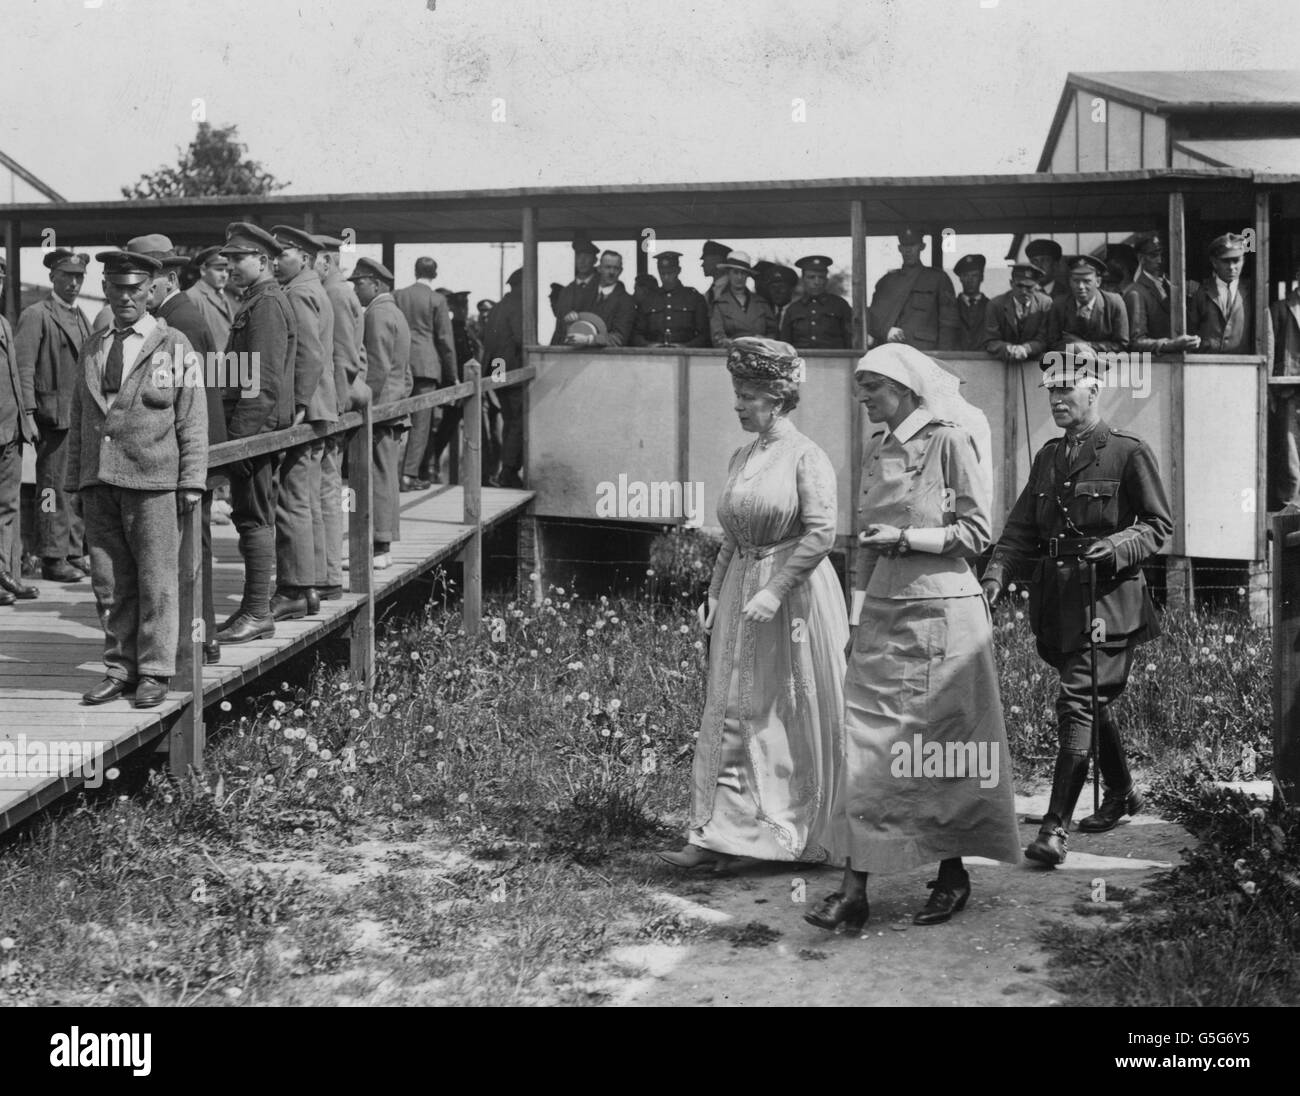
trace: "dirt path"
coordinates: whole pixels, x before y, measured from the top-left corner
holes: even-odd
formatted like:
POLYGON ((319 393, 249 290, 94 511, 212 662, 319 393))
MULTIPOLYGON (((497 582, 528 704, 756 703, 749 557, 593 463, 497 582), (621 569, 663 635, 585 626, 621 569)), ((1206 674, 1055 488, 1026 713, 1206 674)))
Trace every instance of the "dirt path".
MULTIPOLYGON (((808 905, 837 887, 839 872, 823 868, 795 876, 790 871, 745 873, 729 877, 689 876, 666 884, 664 899, 678 906, 682 916, 723 927, 721 936, 620 947, 610 958, 646 970, 645 976, 608 987, 613 1005, 814 1006, 1051 1005, 1061 1003, 1048 984, 1047 955, 1036 939, 1048 922, 1107 923, 1078 909, 1102 912, 1092 901, 1093 879, 1105 879, 1108 899, 1129 897, 1160 872, 1176 864, 1193 841, 1182 827, 1147 814, 1102 836, 1073 835, 1067 865, 1054 870, 1007 866, 977 859, 966 860, 974 888, 969 906, 948 924, 925 928, 911 925, 911 914, 924 903, 933 867, 871 881, 871 919, 862 938, 853 939, 809 926, 801 918, 808 905), (806 880, 805 903, 796 902, 799 878, 806 880)), ((1045 806, 1045 796, 1016 797, 1019 816, 1038 816, 1045 806)), ((1021 822, 1024 844, 1032 839, 1037 825, 1021 822)), ((1106 910, 1115 917, 1119 903, 1106 910)))

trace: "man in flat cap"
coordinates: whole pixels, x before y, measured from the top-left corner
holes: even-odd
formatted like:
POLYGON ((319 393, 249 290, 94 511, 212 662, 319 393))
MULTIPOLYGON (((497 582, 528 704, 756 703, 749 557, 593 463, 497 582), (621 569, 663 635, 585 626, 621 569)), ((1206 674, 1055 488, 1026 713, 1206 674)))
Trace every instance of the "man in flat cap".
MULTIPOLYGON (((455 354, 448 301, 434 287, 438 266, 430 256, 417 258, 414 268, 415 282, 394 292, 394 298, 407 320, 411 333, 411 366, 413 377, 412 395, 424 394, 450 384, 456 371, 455 354)), ((435 426, 435 408, 412 413, 401 477, 401 491, 426 490, 432 477, 428 464, 428 454, 435 426)))
POLYGON ((218 244, 199 251, 191 261, 198 274, 198 281, 183 292, 198 306, 211 333, 215 345, 219 350, 225 348, 231 325, 240 303, 239 291, 229 280, 229 261, 221 252, 222 245, 218 244))
POLYGON ((1093 714, 1090 641, 1095 641, 1099 767, 1107 792, 1099 810, 1079 823, 1080 832, 1103 832, 1141 810, 1143 799, 1131 778, 1111 707, 1126 685, 1137 645, 1159 636, 1159 626, 1140 566, 1159 551, 1172 532, 1172 518, 1154 454, 1138 437, 1111 427, 1101 418, 1099 382, 1107 366, 1092 354, 1079 358, 1067 351, 1066 368, 1044 365, 1046 390, 1055 424, 1064 434, 1047 442, 1034 459, 1028 481, 1015 504, 981 581, 991 605, 1022 566, 1033 564, 1028 613, 1040 656, 1060 674, 1056 706, 1059 746, 1049 803, 1036 838, 1025 851, 1025 857, 1053 867, 1065 861, 1070 820, 1088 774, 1093 714), (1095 574, 1097 630, 1091 622, 1089 573, 1095 574))
POLYGON ((810 255, 795 261, 802 274, 802 296, 787 307, 776 337, 800 349, 845 349, 853 345, 852 309, 843 298, 827 291, 831 258, 824 255, 810 255))
MULTIPOLYGON (((363 407, 370 399, 363 358, 364 310, 350 282, 343 277, 340 267, 342 239, 318 234, 314 238, 319 248, 314 266, 331 305, 333 318, 332 346, 336 407, 339 415, 363 407)), ((334 600, 342 597, 342 543, 347 530, 343 501, 342 466, 344 438, 338 434, 325 438, 321 462, 321 513, 325 534, 325 578, 316 590, 321 600, 334 600)))
POLYGON ((557 325, 551 341, 551 345, 563 345, 569 324, 575 321, 579 312, 592 311, 600 284, 596 268, 600 251, 596 244, 579 232, 574 238, 572 245, 574 253, 574 280, 565 287, 558 296, 555 306, 557 325))
POLYGON ((787 313, 792 302, 795 288, 799 283, 799 276, 792 268, 777 264, 771 264, 768 271, 765 298, 772 307, 776 329, 780 331, 787 313))
POLYGON ((696 290, 681 283, 680 252, 668 250, 656 252, 656 262, 661 285, 649 293, 637 304, 632 346, 654 346, 705 347, 709 345, 708 314, 703 295, 696 290))
MULTIPOLYGON (((489 313, 483 335, 484 366, 488 370, 494 370, 499 361, 507 372, 523 367, 523 305, 521 292, 523 271, 516 268, 507 281, 507 292, 489 313)), ((489 486, 522 489, 523 439, 523 394, 518 385, 498 390, 502 413, 502 435, 500 453, 500 467, 487 475, 489 486)))
POLYGON ((1199 352, 1217 354, 1248 354, 1254 352, 1253 311, 1252 286, 1250 280, 1242 277, 1246 240, 1233 232, 1216 237, 1210 244, 1209 253, 1213 276, 1199 285, 1188 301, 1187 319, 1189 332, 1200 337, 1199 352))
POLYGON ((73 394, 79 373, 78 356, 92 329, 77 303, 90 256, 59 247, 46 253, 42 261, 50 273, 52 295, 22 310, 15 335, 18 365, 24 384, 35 393, 35 423, 39 432, 36 447, 36 550, 42 560, 42 575, 46 580, 68 583, 79 581, 89 571, 81 516, 65 493, 67 445, 73 394))
POLYGON ((902 259, 902 268, 885 274, 876 284, 869 310, 869 332, 874 343, 901 342, 924 351, 953 349, 958 343, 958 325, 955 295, 951 281, 944 270, 922 266, 919 254, 925 245, 923 237, 910 227, 899 234, 898 248, 902 259))
POLYGON ((990 301, 987 309, 984 348, 987 353, 1008 363, 1022 362, 1040 357, 1046 349, 1048 317, 1052 307, 1052 299, 1038 288, 1042 273, 1033 263, 1017 263, 1011 269, 1011 290, 990 301))
POLYGON ((717 269, 728 276, 729 282, 727 289, 716 297, 710 310, 710 340, 714 347, 729 348, 733 339, 748 336, 775 338, 777 333, 772 306, 755 292, 748 289, 748 280, 753 274, 750 258, 746 252, 735 250, 717 264, 717 269))
POLYGON ((711 282, 703 294, 707 308, 711 311, 719 296, 726 291, 730 283, 728 271, 720 267, 732 250, 728 245, 710 239, 703 244, 700 263, 704 274, 711 282))
MULTIPOLYGON (((226 407, 228 439, 235 440, 290 427, 304 418, 307 406, 296 402, 294 369, 298 334, 294 310, 275 278, 273 260, 282 250, 275 238, 257 225, 239 222, 229 224, 222 252, 230 261, 231 279, 242 292, 240 308, 233 320, 224 356, 239 365, 241 375, 248 372, 257 378, 256 396, 229 400, 226 407)), ((264 454, 226 467, 232 490, 232 520, 239 536, 239 548, 246 568, 240 608, 220 628, 217 639, 224 644, 244 643, 276 634, 271 607, 271 587, 275 556, 275 526, 277 499, 276 454, 264 454)))
POLYGON ((1160 233, 1153 232, 1139 239, 1135 246, 1140 266, 1132 284, 1123 295, 1129 318, 1130 347, 1133 351, 1156 354, 1197 349, 1200 343, 1199 335, 1189 334, 1171 337, 1171 306, 1172 288, 1165 274, 1165 251, 1160 233))
POLYGON ((105 653, 106 677, 82 697, 85 704, 101 704, 134 691, 136 708, 154 707, 164 701, 174 669, 180 630, 177 575, 180 541, 178 514, 198 505, 205 487, 208 445, 205 394, 174 364, 193 362, 193 350, 185 336, 147 312, 152 280, 162 263, 146 254, 112 250, 95 256, 104 265, 104 291, 114 315, 112 328, 89 337, 83 347, 70 420, 65 488, 81 495, 96 587, 109 591, 105 653))
POLYGON ((982 351, 986 337, 987 319, 989 300, 981 291, 987 260, 982 254, 968 254, 959 259, 953 268, 962 286, 962 291, 957 297, 957 313, 959 325, 958 342, 954 349, 967 352, 982 351))
MULTIPOLYGON (((278 484, 276 511, 276 590, 270 603, 274 620, 297 619, 320 612, 318 588, 327 584, 326 531, 323 514, 322 464, 325 447, 323 438, 281 452, 277 468, 278 484)), ((333 350, 334 309, 314 267, 318 246, 314 235, 292 226, 278 225, 271 230, 281 250, 273 259, 273 273, 294 312, 297 334, 294 364, 295 406, 307 408, 301 422, 330 425, 339 419, 333 350)))
MULTIPOLYGON (((371 392, 371 403, 378 406, 394 402, 410 395, 413 385, 410 362, 411 336, 407 320, 393 297, 394 275, 381 263, 363 257, 358 259, 349 278, 365 310, 364 344, 366 361, 366 380, 371 392)), ((381 570, 391 566, 390 544, 399 538, 400 506, 400 441, 407 423, 390 421, 374 424, 372 453, 373 533, 374 569, 381 570)))
POLYGON ((1060 244, 1053 240, 1044 238, 1030 241, 1025 250, 1025 258, 1043 272, 1039 288, 1053 300, 1070 297, 1071 293, 1068 275, 1062 268, 1063 250, 1060 244))
MULTIPOLYGON (((147 308, 149 313, 184 335, 202 361, 207 440, 209 447, 227 440, 224 409, 226 398, 237 398, 238 389, 228 390, 228 378, 221 375, 224 371, 212 368, 216 363, 216 345, 199 305, 180 289, 179 276, 191 260, 177 255, 168 236, 150 235, 129 240, 125 249, 128 253, 149 255, 162 265, 151 281, 147 308)), ((215 616, 211 535, 211 511, 214 483, 219 474, 207 476, 201 502, 201 609, 204 622, 203 645, 205 663, 212 664, 219 662, 220 652, 215 616)))
MULTIPOLYGON (((12 605, 17 598, 29 599, 37 597, 37 588, 21 582, 22 537, 20 523, 23 443, 35 444, 38 432, 34 419, 36 400, 30 384, 25 384, 18 366, 15 337, 7 319, 0 313, 0 605, 12 605)), ((8 269, 4 257, 0 255, 0 299, 2 299, 8 269)))
POLYGON ((1121 297, 1100 288, 1106 265, 1092 255, 1075 255, 1066 260, 1064 264, 1070 278, 1071 297, 1056 299, 1049 314, 1047 338, 1049 350, 1064 351, 1089 347, 1096 352, 1121 352, 1127 349, 1129 336, 1127 310, 1121 297))

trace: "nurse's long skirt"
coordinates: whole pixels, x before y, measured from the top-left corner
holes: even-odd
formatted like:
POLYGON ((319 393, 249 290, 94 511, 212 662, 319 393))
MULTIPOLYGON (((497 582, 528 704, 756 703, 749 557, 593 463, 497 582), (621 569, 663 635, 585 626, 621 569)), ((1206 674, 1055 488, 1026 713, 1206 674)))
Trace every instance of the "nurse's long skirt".
POLYGON ((831 822, 829 846, 835 863, 848 859, 855 870, 871 872, 901 871, 952 857, 979 856, 1018 864, 1021 855, 1014 801, 1014 787, 993 650, 991 620, 985 598, 974 596, 909 600, 867 597, 849 662, 845 686, 844 755, 831 822))

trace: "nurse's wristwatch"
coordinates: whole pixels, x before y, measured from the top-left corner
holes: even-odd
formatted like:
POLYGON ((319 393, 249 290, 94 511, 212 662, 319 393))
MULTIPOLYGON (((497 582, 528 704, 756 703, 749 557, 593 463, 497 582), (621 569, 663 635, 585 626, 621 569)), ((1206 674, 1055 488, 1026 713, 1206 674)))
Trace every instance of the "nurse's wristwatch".
POLYGON ((894 547, 894 553, 897 555, 905 555, 912 551, 911 545, 908 539, 908 526, 905 526, 900 529, 899 537, 894 547))

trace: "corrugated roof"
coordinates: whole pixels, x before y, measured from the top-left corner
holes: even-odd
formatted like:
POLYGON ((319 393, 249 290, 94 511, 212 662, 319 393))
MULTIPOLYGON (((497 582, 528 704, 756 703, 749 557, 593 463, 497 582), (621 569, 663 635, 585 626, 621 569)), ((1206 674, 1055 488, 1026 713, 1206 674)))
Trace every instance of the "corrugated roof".
POLYGON ((1300 138, 1281 137, 1277 138, 1207 139, 1185 139, 1174 142, 1174 148, 1205 160, 1209 165, 1242 168, 1257 171, 1279 173, 1300 173, 1300 138))
POLYGON ((1151 110, 1170 112, 1242 107, 1260 110, 1300 110, 1300 70, 1211 71, 1161 71, 1070 73, 1066 82, 1084 89, 1107 93, 1151 110))

